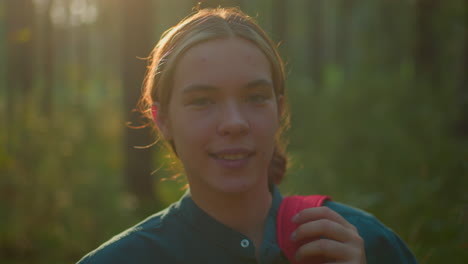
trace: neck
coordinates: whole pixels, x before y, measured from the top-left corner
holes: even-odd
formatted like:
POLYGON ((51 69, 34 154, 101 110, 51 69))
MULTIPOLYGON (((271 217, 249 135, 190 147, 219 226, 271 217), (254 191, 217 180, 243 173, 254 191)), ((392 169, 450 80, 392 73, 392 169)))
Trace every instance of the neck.
POLYGON ((262 241, 265 221, 272 202, 272 196, 266 183, 264 188, 255 188, 252 190, 240 193, 214 193, 203 190, 202 191, 191 189, 192 198, 197 205, 212 217, 218 221, 231 228, 238 231, 251 239, 254 243, 257 249, 259 249, 262 241))

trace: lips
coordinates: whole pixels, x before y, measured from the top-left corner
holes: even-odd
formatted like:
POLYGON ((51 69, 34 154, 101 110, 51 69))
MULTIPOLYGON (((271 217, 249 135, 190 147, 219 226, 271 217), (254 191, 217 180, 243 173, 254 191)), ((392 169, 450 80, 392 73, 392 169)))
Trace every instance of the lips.
POLYGON ((247 149, 226 149, 219 151, 210 153, 209 155, 214 158, 220 160, 234 161, 239 160, 247 159, 248 158, 254 154, 254 152, 247 149))

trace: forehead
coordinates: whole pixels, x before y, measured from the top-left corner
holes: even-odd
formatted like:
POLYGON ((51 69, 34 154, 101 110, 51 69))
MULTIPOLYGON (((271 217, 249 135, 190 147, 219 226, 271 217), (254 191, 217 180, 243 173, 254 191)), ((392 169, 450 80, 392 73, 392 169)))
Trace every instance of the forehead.
POLYGON ((252 81, 261 79, 266 80, 271 82, 272 76, 269 62, 266 56, 256 45, 249 41, 238 37, 231 37, 231 38, 211 40, 197 44, 186 51, 179 60, 176 66, 173 77, 174 90, 182 90, 186 87, 191 85, 198 84, 216 86, 222 87, 227 86, 241 86, 252 81))

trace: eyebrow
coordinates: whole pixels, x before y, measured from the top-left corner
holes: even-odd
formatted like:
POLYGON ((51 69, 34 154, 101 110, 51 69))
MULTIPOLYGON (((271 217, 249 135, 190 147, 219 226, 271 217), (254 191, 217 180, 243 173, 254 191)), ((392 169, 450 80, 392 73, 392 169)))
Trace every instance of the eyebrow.
POLYGON ((271 81, 264 79, 257 79, 259 80, 255 80, 248 83, 245 87, 250 89, 252 88, 264 86, 262 87, 273 87, 273 85, 271 81))
MULTIPOLYGON (((183 94, 188 94, 188 93, 204 91, 214 91, 219 89, 218 87, 210 85, 202 84, 191 84, 183 89, 183 94)), ((246 89, 251 89, 262 86, 270 87, 274 87, 271 81, 264 79, 258 79, 248 83, 243 87, 246 89)))
POLYGON ((191 84, 183 89, 183 94, 185 94, 202 91, 213 91, 217 89, 217 87, 209 85, 201 84, 191 84))

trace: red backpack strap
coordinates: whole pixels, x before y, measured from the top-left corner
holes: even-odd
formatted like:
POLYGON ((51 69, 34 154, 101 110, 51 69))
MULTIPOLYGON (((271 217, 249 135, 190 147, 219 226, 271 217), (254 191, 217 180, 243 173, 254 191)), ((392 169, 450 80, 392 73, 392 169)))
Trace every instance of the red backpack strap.
POLYGON ((332 200, 329 196, 322 195, 318 195, 302 196, 296 195, 294 196, 288 196, 283 199, 278 212, 276 225, 278 245, 291 263, 297 263, 295 260, 295 253, 300 245, 297 244, 290 240, 291 233, 299 226, 291 221, 292 217, 304 209, 309 208, 322 206, 326 200, 332 200))

